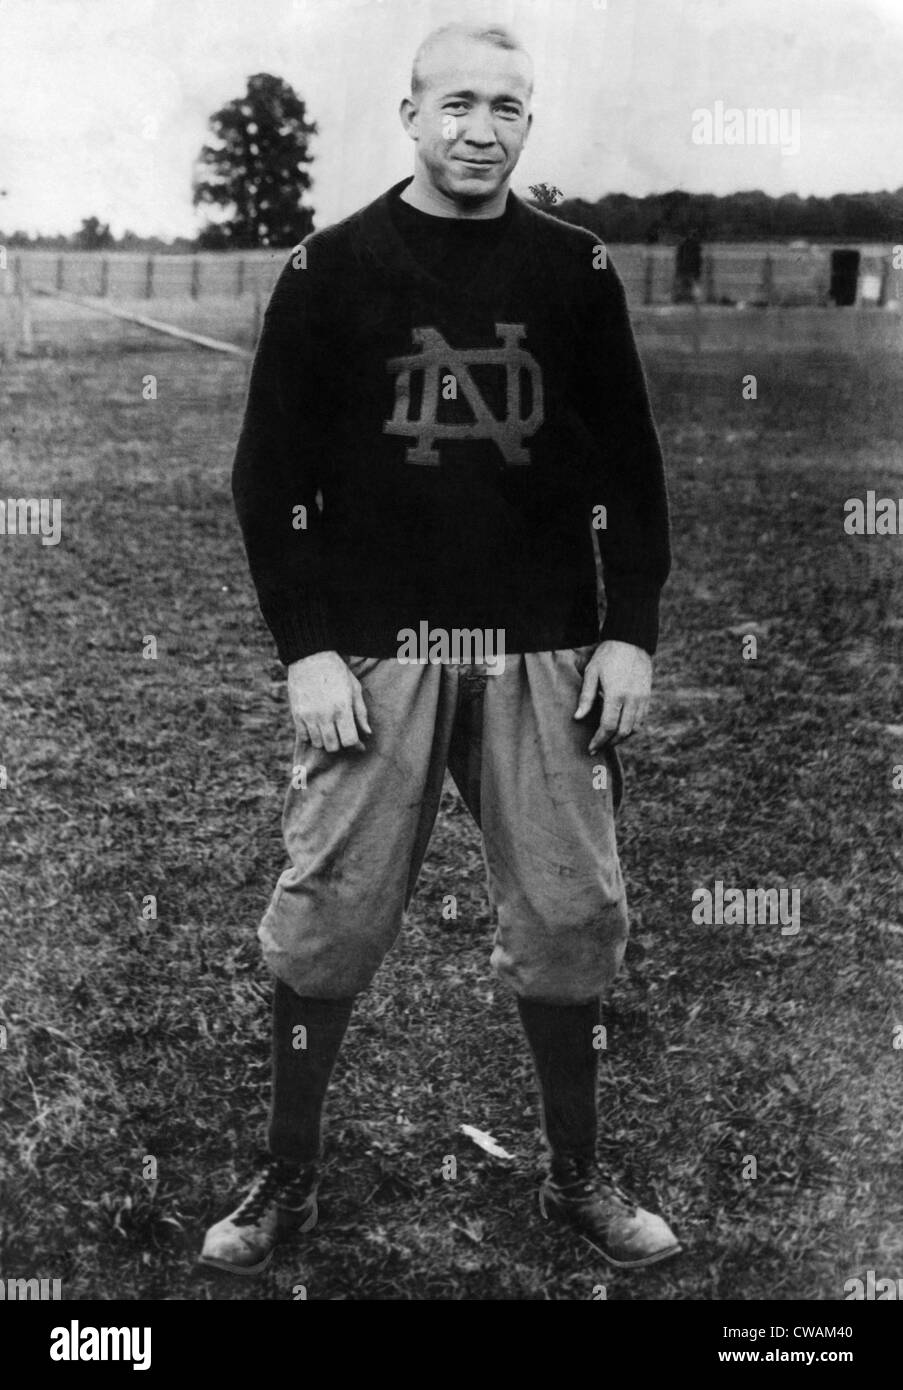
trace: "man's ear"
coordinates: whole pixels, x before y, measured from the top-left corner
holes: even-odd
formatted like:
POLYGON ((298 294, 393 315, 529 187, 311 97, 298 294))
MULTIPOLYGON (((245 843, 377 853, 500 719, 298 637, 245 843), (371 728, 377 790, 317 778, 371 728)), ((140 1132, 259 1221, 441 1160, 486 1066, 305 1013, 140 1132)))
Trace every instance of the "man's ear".
POLYGON ((412 100, 406 96, 401 102, 399 109, 399 115, 405 132, 415 142, 418 138, 417 115, 417 108, 412 100))

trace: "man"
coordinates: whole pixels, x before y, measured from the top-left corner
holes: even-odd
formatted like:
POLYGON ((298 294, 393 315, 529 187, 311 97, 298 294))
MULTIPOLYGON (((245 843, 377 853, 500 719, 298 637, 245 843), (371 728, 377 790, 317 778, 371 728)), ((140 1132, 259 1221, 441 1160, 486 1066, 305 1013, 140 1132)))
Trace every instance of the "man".
POLYGON ((310 236, 283 272, 267 311, 234 469, 234 495, 260 604, 285 665, 296 734, 296 772, 283 815, 290 866, 281 876, 259 932, 275 978, 272 1097, 266 1162, 239 1205, 206 1233, 204 1264, 245 1274, 263 1269, 281 1235, 314 1225, 324 1095, 356 996, 367 988, 399 929, 436 817, 446 765, 482 831, 490 893, 498 919, 491 964, 514 993, 536 1066, 550 1170, 539 1195, 542 1214, 583 1234, 613 1265, 648 1265, 680 1249, 666 1222, 633 1204, 595 1163, 600 1000, 623 960, 628 921, 613 828, 622 779, 614 744, 640 727, 649 701, 660 589, 669 570, 668 518, 661 454, 619 281, 592 235, 532 209, 509 193, 509 183, 531 126, 532 62, 508 31, 453 24, 431 33, 418 52, 401 116, 416 153, 414 176, 338 225, 310 236), (599 634, 594 537, 600 541, 608 607, 599 634), (460 665, 462 641, 474 660, 460 665))

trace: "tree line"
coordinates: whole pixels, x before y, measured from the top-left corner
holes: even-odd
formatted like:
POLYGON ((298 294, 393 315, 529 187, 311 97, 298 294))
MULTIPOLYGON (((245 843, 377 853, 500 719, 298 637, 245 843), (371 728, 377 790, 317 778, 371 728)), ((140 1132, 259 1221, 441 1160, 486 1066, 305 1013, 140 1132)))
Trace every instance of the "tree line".
POLYGON ((152 253, 177 252, 191 253, 199 248, 197 238, 180 237, 168 240, 157 237, 142 237, 127 229, 119 238, 114 237, 108 224, 102 222, 95 215, 82 220, 81 227, 73 234, 37 235, 32 236, 22 230, 6 235, 0 230, 0 244, 10 249, 26 249, 68 251, 76 250, 95 251, 124 251, 152 253))
MULTIPOLYGON (((891 193, 838 194, 829 198, 801 197, 791 193, 774 198, 762 192, 741 192, 723 196, 691 194, 679 191, 639 198, 623 194, 609 194, 593 202, 580 198, 566 198, 554 206, 544 199, 530 199, 554 215, 579 225, 611 243, 671 243, 695 229, 704 241, 903 241, 903 188, 891 193)), ((52 250, 102 250, 156 253, 190 253, 197 250, 294 246, 314 225, 312 210, 305 207, 301 234, 291 230, 267 240, 247 225, 239 237, 231 236, 220 223, 207 225, 195 238, 181 237, 168 241, 127 231, 117 239, 97 217, 84 219, 78 231, 71 235, 31 236, 24 232, 0 233, 0 246, 52 250)))
POLYGON ((893 192, 868 192, 804 198, 794 193, 773 197, 759 190, 739 192, 721 196, 674 191, 642 197, 610 193, 593 202, 570 197, 545 210, 584 227, 612 243, 628 242, 652 244, 678 240, 693 231, 706 241, 804 240, 903 241, 903 186, 893 192))

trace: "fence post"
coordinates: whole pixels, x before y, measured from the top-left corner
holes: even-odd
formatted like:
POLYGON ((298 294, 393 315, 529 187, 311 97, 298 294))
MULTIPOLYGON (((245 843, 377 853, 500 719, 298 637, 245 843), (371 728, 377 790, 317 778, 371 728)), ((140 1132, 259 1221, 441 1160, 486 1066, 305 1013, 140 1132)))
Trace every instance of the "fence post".
POLYGON ((33 345, 31 331, 30 309, 26 301, 21 257, 17 256, 13 264, 3 271, 4 278, 8 273, 9 280, 4 279, 3 291, 0 295, 0 363, 12 362, 20 355, 30 355, 33 345))
POLYGON ((192 263, 192 267, 190 293, 193 300, 198 299, 200 288, 200 263, 196 255, 192 263))
POLYGON ((151 299, 154 294, 154 258, 152 255, 147 257, 145 277, 145 299, 151 299))
POLYGON ((30 287, 24 277, 19 283, 19 292, 21 304, 21 342, 20 351, 25 355, 32 355, 34 347, 32 325, 30 287))
POLYGON ((827 308, 830 302, 829 296, 830 278, 830 261, 822 252, 818 257, 815 275, 815 290, 818 306, 827 308))
POLYGON ((14 278, 13 314, 14 336, 9 356, 13 358, 17 355, 28 356, 33 353, 33 336, 29 288, 23 272, 21 256, 17 256, 15 261, 14 278))
POLYGON ((702 332, 703 324, 700 298, 697 296, 692 306, 692 327, 691 331, 693 352, 695 356, 699 356, 702 349, 702 332))
POLYGON ((877 302, 879 307, 886 307, 888 301, 892 264, 892 255, 889 253, 882 258, 880 288, 877 302))
POLYGON ((774 297, 774 270, 773 261, 770 253, 766 253, 763 264, 761 292, 763 300, 766 306, 771 305, 774 297))
POLYGON ((236 297, 240 298, 244 291, 245 269, 245 259, 240 257, 237 262, 236 271, 236 297))
POLYGON ((109 286, 109 263, 108 259, 105 255, 102 259, 100 269, 100 297, 105 298, 108 296, 109 286))
POLYGON ((57 260, 55 285, 57 290, 64 290, 65 259, 63 255, 59 255, 57 260))
POLYGON ((643 301, 644 305, 651 305, 653 301, 654 271, 654 257, 651 250, 647 250, 644 262, 644 282, 643 301))
MULTIPOLYGON (((18 315, 18 305, 16 299, 15 271, 2 259, 0 263, 0 364, 15 359, 17 349, 18 329, 17 319, 18 315)), ((6 254, 0 247, 0 259, 6 254)))

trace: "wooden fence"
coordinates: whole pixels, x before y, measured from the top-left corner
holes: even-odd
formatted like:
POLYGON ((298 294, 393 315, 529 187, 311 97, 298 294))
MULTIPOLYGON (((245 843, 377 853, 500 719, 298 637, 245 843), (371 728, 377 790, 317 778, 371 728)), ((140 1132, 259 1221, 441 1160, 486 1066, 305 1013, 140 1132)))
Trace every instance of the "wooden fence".
MULTIPOLYGON (((195 255, 22 251, 0 248, 0 360, 47 349, 76 351, 137 337, 141 332, 166 335, 243 355, 253 348, 271 289, 290 252, 202 253, 195 255)), ((772 305, 789 309, 827 305, 831 271, 831 247, 796 248, 775 244, 714 244, 705 249, 699 301, 709 305, 772 305)), ((672 303, 675 284, 674 248, 611 244, 606 249, 623 279, 631 309, 664 319, 658 308, 672 303)), ((862 246, 857 303, 897 309, 895 324, 903 301, 903 270, 894 269, 891 246, 862 246)), ((695 346, 703 327, 697 314, 692 332, 695 346)))
MULTIPOLYGON (((286 250, 210 253, 188 255, 8 250, 5 257, 14 277, 30 286, 129 303, 158 299, 240 299, 246 295, 267 297, 290 253, 286 250)), ((738 303, 813 304, 828 302, 831 247, 795 248, 779 244, 713 244, 704 253, 701 291, 703 303, 738 303)), ((623 279, 630 303, 651 305, 672 303, 674 283, 674 247, 611 244, 606 248, 623 279)), ((884 303, 903 299, 903 271, 893 269, 891 246, 872 246, 861 249, 860 294, 862 302, 884 303)))
POLYGON ((126 301, 161 299, 239 298, 247 294, 268 294, 288 256, 288 251, 236 253, 200 253, 196 255, 155 254, 143 255, 126 252, 55 252, 7 250, 7 261, 15 276, 35 290, 50 289, 92 297, 126 301))

